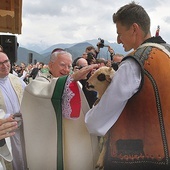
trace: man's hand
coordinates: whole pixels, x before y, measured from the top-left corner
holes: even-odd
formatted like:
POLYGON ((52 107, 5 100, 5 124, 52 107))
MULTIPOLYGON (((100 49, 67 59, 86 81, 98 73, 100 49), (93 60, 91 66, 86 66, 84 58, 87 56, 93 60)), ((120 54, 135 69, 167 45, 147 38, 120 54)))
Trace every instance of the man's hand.
POLYGON ((108 50, 112 56, 113 55, 115 54, 115 53, 113 49, 109 46, 108 45, 108 50))
POLYGON ((18 128, 18 124, 12 117, 11 115, 10 117, 9 117, 5 119, 0 119, 0 140, 14 135, 15 134, 14 130, 18 128))
POLYGON ((97 68, 98 68, 98 64, 93 64, 86 66, 75 72, 70 76, 75 80, 73 81, 78 81, 82 79, 86 79, 87 74, 91 71, 97 68))

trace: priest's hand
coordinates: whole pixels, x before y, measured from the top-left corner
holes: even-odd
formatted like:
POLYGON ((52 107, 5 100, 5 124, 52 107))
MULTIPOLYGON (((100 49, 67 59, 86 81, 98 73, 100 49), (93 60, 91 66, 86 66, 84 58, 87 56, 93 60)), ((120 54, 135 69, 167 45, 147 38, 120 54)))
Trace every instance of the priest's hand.
POLYGON ((71 76, 74 80, 74 81, 78 81, 82 79, 86 79, 87 78, 87 74, 93 70, 98 68, 99 67, 98 64, 92 64, 87 66, 86 66, 82 68, 81 69, 74 72, 71 76))

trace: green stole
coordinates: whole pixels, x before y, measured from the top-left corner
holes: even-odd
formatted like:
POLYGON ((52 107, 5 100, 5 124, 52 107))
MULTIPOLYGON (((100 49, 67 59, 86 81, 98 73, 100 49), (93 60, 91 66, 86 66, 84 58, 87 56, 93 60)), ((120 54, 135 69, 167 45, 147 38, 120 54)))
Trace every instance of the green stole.
POLYGON ((55 86, 51 101, 52 101, 53 106, 56 114, 57 124, 57 170, 62 170, 64 169, 63 160, 63 144, 62 127, 62 96, 64 91, 65 83, 67 79, 68 76, 64 76, 59 78, 58 79, 55 86))

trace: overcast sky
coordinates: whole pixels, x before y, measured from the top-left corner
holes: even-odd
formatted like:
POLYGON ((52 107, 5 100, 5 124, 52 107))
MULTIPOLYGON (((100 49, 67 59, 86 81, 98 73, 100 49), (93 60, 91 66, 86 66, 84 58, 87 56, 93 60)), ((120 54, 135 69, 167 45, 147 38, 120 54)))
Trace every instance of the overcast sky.
MULTIPOLYGON (((122 1, 114 0, 23 0, 22 15, 22 34, 17 36, 20 46, 28 47, 31 44, 35 44, 40 46, 45 49, 52 45, 60 43, 76 43, 81 42, 87 40, 97 39, 100 37, 111 42, 116 42, 116 35, 117 37, 115 26, 112 21, 112 14, 118 10, 122 6, 132 1, 128 0, 120 0, 122 1)), ((160 25, 160 35, 170 44, 170 17, 169 12, 170 8, 170 0, 139 0, 134 2, 136 2, 143 6, 148 13, 151 19, 151 31, 152 35, 155 35, 155 32, 158 25, 160 25)))

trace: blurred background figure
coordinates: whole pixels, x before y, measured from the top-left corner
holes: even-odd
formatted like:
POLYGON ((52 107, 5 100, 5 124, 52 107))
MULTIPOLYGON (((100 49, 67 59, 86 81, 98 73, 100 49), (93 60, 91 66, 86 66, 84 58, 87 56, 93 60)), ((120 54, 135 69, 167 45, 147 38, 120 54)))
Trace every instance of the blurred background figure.
POLYGON ((157 29, 155 35, 155 37, 158 37, 160 32, 160 26, 158 24, 157 29))
POLYGON ((3 50, 3 48, 0 44, 0 52, 4 51, 3 50))

